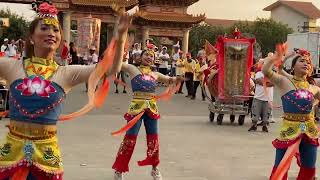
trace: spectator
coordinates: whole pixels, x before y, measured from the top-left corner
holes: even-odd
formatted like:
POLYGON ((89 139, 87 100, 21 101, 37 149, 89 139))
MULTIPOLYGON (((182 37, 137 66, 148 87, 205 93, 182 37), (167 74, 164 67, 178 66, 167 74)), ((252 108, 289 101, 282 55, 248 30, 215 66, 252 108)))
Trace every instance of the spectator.
POLYGON ((67 42, 68 41, 64 40, 62 50, 61 48, 61 52, 60 56, 61 58, 61 62, 63 65, 67 65, 69 64, 68 61, 69 51, 68 47, 67 42))
POLYGON ((8 42, 9 41, 6 37, 4 40, 4 43, 1 47, 1 52, 6 54, 4 55, 7 56, 9 55, 8 42))
MULTIPOLYGON (((272 102, 273 98, 273 84, 269 82, 266 83, 267 87, 265 92, 263 85, 264 74, 262 73, 261 66, 258 71, 255 75, 255 77, 254 82, 256 86, 255 89, 255 93, 254 98, 252 104, 252 125, 248 131, 256 131, 257 129, 257 123, 260 117, 261 119, 263 124, 262 131, 267 132, 268 132, 267 124, 270 116, 271 110, 271 106, 270 108, 269 102, 272 102)), ((263 64, 263 60, 259 61, 263 64)))
MULTIPOLYGON (((83 59, 84 59, 84 61, 86 65, 90 65, 98 63, 99 59, 97 54, 95 53, 96 49, 93 45, 89 50, 89 55, 86 54, 83 59)), ((88 83, 86 83, 86 93, 88 89, 88 83)))
POLYGON ((167 75, 168 71, 168 62, 170 58, 169 54, 167 52, 167 48, 168 47, 164 46, 162 47, 162 51, 159 56, 160 62, 159 68, 159 72, 163 74, 163 75, 167 75))
MULTIPOLYGON (((208 67, 208 65, 206 63, 206 59, 204 55, 201 55, 196 61, 194 76, 193 80, 194 80, 193 96, 191 98, 193 101, 196 97, 197 89, 202 81, 203 81, 204 69, 205 71, 208 67)), ((201 85, 202 100, 205 101, 205 95, 201 85)))
POLYGON ((199 51, 198 50, 197 57, 204 56, 206 55, 205 46, 204 44, 199 51))
POLYGON ((25 52, 24 48, 25 50, 25 41, 21 39, 20 39, 16 42, 17 46, 17 53, 20 57, 20 60, 24 60, 22 59, 26 56, 25 52))
POLYGON ((196 64, 194 60, 192 59, 191 54, 192 53, 188 53, 186 54, 187 60, 185 63, 185 74, 186 82, 186 86, 188 93, 186 96, 186 97, 190 97, 190 99, 193 95, 193 87, 194 89, 193 81, 195 68, 195 64, 196 64))
POLYGON ((12 58, 16 57, 17 53, 17 47, 15 43, 15 40, 12 39, 8 45, 8 52, 9 50, 8 55, 11 59, 12 58))
MULTIPOLYGON (((176 63, 176 76, 179 77, 184 77, 184 68, 185 64, 184 66, 185 63, 183 55, 183 52, 181 51, 179 51, 179 58, 176 63)), ((182 90, 184 82, 183 80, 181 83, 181 85, 177 93, 179 94, 183 94, 182 90)))
POLYGON ((96 49, 93 45, 89 50, 89 56, 87 53, 84 57, 84 60, 86 65, 89 65, 98 63, 98 56, 95 51, 96 51, 96 49))
POLYGON ((140 58, 139 58, 141 53, 142 53, 141 47, 140 47, 139 43, 135 43, 134 46, 133 51, 132 49, 132 54, 133 64, 140 64, 140 62, 138 62, 140 58))
POLYGON ((172 76, 176 76, 176 63, 177 61, 180 57, 179 50, 180 52, 180 48, 179 41, 177 44, 173 45, 173 54, 171 60, 172 60, 171 75, 172 76))
MULTIPOLYGON (((126 80, 125 79, 127 75, 126 72, 121 70, 117 75, 118 76, 116 76, 118 80, 121 80, 125 85, 126 84, 126 80)), ((123 64, 128 64, 129 54, 129 53, 125 51, 124 53, 123 60, 123 64)), ((115 93, 119 93, 118 86, 119 83, 117 81, 113 82, 115 83, 115 87, 116 87, 115 93)), ((126 88, 126 87, 124 84, 123 89, 123 93, 127 93, 126 88)))
POLYGON ((77 50, 73 42, 70 42, 69 46, 70 50, 71 60, 71 64, 80 64, 77 50))

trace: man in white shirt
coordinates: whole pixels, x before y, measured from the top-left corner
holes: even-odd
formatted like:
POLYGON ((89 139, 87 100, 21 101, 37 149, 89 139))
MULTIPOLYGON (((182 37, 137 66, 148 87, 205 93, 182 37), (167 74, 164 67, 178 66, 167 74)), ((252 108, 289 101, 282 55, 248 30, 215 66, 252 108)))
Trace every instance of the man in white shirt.
POLYGON ((260 117, 261 117, 262 123, 262 131, 264 132, 268 132, 267 124, 270 116, 271 111, 270 102, 272 102, 273 98, 273 84, 269 82, 266 83, 267 87, 265 92, 263 85, 263 83, 264 75, 261 70, 257 72, 255 76, 254 81, 256 85, 255 89, 255 93, 252 105, 252 125, 248 131, 256 131, 257 129, 257 122, 258 122, 260 117))
POLYGON ((17 46, 15 45, 15 41, 13 40, 12 39, 9 45, 8 43, 8 49, 9 53, 8 51, 8 56, 11 57, 11 58, 16 56, 17 54, 17 46))
POLYGON ((89 54, 86 54, 83 59, 84 59, 86 65, 89 65, 98 63, 98 55, 95 53, 96 49, 93 45, 89 50, 89 54))
POLYGON ((4 43, 1 47, 1 51, 3 54, 4 52, 7 57, 9 53, 8 44, 8 40, 6 37, 4 40, 4 43))
MULTIPOLYGON (((89 50, 89 54, 86 54, 83 58, 86 65, 90 65, 98 63, 99 59, 97 54, 95 53, 96 49, 93 45, 89 50)), ((86 93, 88 90, 88 83, 86 83, 86 93)))
POLYGON ((134 46, 133 50, 132 50, 131 54, 133 61, 134 64, 139 64, 140 62, 139 63, 140 56, 142 52, 141 48, 140 47, 139 43, 135 43, 134 46))
POLYGON ((162 47, 162 51, 159 55, 159 58, 161 62, 160 63, 159 68, 159 72, 165 75, 167 75, 168 71, 168 62, 170 58, 169 54, 167 52, 167 47, 165 46, 162 47))
POLYGON ((179 55, 180 50, 180 46, 178 42, 177 44, 173 45, 173 52, 172 59, 171 74, 172 76, 176 76, 176 63, 179 58, 180 58, 180 53, 179 55))

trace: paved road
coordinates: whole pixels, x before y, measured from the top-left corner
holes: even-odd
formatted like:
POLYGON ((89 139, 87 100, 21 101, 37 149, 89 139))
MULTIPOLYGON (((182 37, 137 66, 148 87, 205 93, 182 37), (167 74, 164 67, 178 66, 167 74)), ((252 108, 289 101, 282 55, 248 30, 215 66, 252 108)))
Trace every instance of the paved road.
MULTIPOLYGON (((272 167, 274 158, 274 150, 270 142, 277 136, 277 129, 280 123, 271 124, 269 133, 256 132, 252 133, 246 132, 250 125, 250 121, 247 117, 245 126, 231 125, 226 116, 224 126, 219 126, 214 123, 209 123, 208 118, 207 102, 201 101, 199 97, 193 101, 184 97, 184 95, 176 95, 171 102, 160 102, 159 104, 162 115, 160 122, 160 150, 161 162, 160 166, 164 180, 267 180, 272 167)), ((59 123, 59 136, 64 162, 66 180, 112 180, 113 172, 111 168, 122 137, 110 137, 110 132, 117 129, 125 123, 121 115, 127 110, 129 94, 115 94, 111 92, 105 107, 93 111, 84 117, 68 122, 59 123)), ((131 172, 125 176, 127 180, 151 180, 149 167, 138 167, 135 161, 144 159, 146 150, 144 129, 142 128, 136 148, 130 166, 131 172)), ((84 86, 78 86, 68 96, 65 105, 65 113, 74 111, 86 102, 86 95, 84 91, 84 86)), ((0 122, 0 134, 2 138, 7 131, 3 126, 9 121, 4 120, 0 122)), ((297 173, 297 166, 293 165, 290 172, 291 180, 297 173)), ((275 111, 275 121, 280 121, 278 117, 279 112, 275 111)))

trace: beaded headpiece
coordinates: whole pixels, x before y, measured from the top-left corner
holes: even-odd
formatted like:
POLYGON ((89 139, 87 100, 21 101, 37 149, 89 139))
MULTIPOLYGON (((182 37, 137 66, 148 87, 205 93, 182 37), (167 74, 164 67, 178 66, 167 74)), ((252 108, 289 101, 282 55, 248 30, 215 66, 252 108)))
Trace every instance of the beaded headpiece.
POLYGON ((146 52, 144 53, 149 54, 150 54, 154 56, 155 58, 155 54, 154 50, 156 46, 155 45, 151 43, 147 43, 146 46, 146 52))
POLYGON ((43 18, 43 19, 44 24, 51 25, 55 25, 56 27, 59 23, 57 15, 58 15, 58 11, 54 5, 48 0, 35 0, 32 4, 32 6, 33 10, 37 12, 38 17, 43 18))
POLYGON ((148 55, 153 55, 151 56, 155 57, 155 52, 151 49, 146 49, 146 50, 145 54, 148 55))
POLYGON ((304 49, 295 49, 296 53, 300 56, 301 56, 302 59, 310 63, 312 63, 312 60, 310 52, 304 49))

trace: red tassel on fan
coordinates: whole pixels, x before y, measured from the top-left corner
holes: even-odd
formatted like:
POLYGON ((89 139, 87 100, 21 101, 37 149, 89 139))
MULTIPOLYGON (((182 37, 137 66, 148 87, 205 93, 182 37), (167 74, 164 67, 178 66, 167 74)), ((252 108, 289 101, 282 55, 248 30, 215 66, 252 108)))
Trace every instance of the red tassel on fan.
POLYGON ((23 168, 19 168, 14 174, 11 179, 12 180, 26 180, 29 173, 29 168, 25 167, 23 168))
POLYGON ((131 120, 123 127, 119 130, 111 133, 112 136, 118 136, 127 131, 131 128, 140 120, 142 116, 145 112, 146 111, 143 111, 137 115, 131 120))
POLYGON ((299 138, 296 142, 289 147, 286 152, 280 163, 275 172, 272 176, 270 180, 281 180, 286 172, 287 172, 289 168, 293 158, 295 156, 299 149, 300 141, 301 143, 301 138, 299 138))

